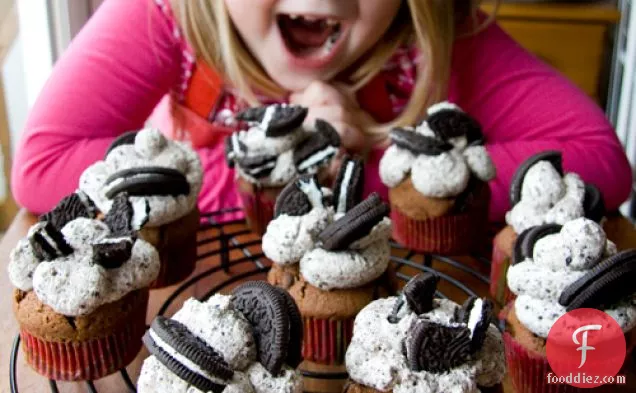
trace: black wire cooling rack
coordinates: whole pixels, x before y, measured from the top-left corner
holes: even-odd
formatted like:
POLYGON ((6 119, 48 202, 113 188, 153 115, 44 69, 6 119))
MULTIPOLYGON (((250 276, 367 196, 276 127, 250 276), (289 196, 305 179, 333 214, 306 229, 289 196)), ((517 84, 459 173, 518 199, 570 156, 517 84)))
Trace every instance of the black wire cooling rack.
MULTIPOLYGON (((203 215, 198 235, 198 263, 206 267, 178 286, 166 299, 157 314, 164 315, 171 306, 179 301, 179 297, 190 288, 212 277, 220 276, 220 280, 211 281, 209 290, 195 297, 204 301, 216 293, 226 290, 244 280, 264 278, 271 265, 262 252, 260 238, 250 232, 243 220, 234 220, 219 222, 221 217, 237 213, 237 209, 229 209, 203 215)), ((483 257, 457 258, 417 253, 406 249, 392 242, 392 266, 397 277, 404 283, 419 272, 436 271, 441 279, 437 296, 461 302, 470 296, 487 293, 489 283, 488 272, 490 268, 490 261, 483 257), (473 288, 463 283, 470 282, 473 288)), ((16 335, 10 356, 10 389, 12 393, 18 393, 18 361, 20 342, 20 336, 16 335)), ((304 376, 316 379, 347 379, 347 373, 322 373, 303 371, 304 376)), ((121 391, 136 392, 135 385, 125 368, 119 371, 123 386, 121 391)), ((88 393, 97 393, 98 391, 93 381, 84 381, 88 393)), ((57 381, 49 380, 50 392, 59 393, 57 381)))

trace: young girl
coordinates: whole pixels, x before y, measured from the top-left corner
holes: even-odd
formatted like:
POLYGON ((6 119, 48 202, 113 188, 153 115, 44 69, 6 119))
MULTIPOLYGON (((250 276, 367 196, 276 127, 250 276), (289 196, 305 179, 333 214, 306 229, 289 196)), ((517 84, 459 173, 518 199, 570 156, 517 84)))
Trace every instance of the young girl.
POLYGON ((109 0, 104 3, 57 64, 29 118, 13 167, 13 192, 19 203, 34 213, 48 210, 76 187, 81 171, 102 157, 111 140, 125 131, 141 128, 154 109, 153 124, 174 137, 188 138, 199 153, 206 173, 199 205, 204 212, 238 205, 233 172, 224 164, 223 138, 234 129, 233 114, 251 104, 289 102, 308 106, 312 117, 324 118, 336 126, 346 150, 367 153, 367 189, 387 194, 378 177, 378 165, 389 129, 396 125, 411 125, 421 119, 428 105, 448 98, 481 122, 499 175, 492 183, 491 220, 501 220, 509 207, 508 190, 513 171, 530 155, 549 148, 563 151, 566 170, 580 173, 585 180, 600 186, 610 210, 627 198, 631 182, 630 168, 618 141, 603 113, 592 101, 561 76, 522 49, 496 25, 477 12, 477 2, 466 0, 149 0, 109 0))

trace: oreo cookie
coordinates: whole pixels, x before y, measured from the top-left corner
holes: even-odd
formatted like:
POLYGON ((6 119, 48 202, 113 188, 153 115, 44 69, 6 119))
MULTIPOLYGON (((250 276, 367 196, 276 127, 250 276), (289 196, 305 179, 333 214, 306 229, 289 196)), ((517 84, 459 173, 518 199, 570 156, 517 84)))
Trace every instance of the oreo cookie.
POLYGON ((433 309, 433 301, 437 286, 440 279, 439 275, 433 272, 429 272, 419 274, 410 280, 403 289, 403 295, 410 309, 414 312, 419 315, 429 312, 433 309))
POLYGON ((293 159, 296 167, 299 173, 308 173, 314 168, 318 167, 333 158, 337 153, 341 143, 340 138, 336 130, 327 122, 323 120, 317 119, 315 124, 316 131, 312 133, 310 137, 306 139, 295 148, 293 155, 293 159))
POLYGON ((333 251, 346 249, 350 244, 368 235, 376 224, 383 220, 384 217, 388 215, 389 211, 388 205, 382 201, 377 193, 373 193, 365 200, 351 209, 341 218, 330 224, 319 234, 318 239, 322 244, 322 248, 333 251))
POLYGON ((462 365, 471 359, 471 331, 465 326, 446 326, 427 320, 419 320, 407 335, 406 346, 406 355, 409 367, 413 371, 427 371, 433 373, 443 373, 462 365))
POLYGON ((296 368, 303 360, 302 352, 303 332, 304 334, 302 317, 298 307, 291 295, 284 289, 277 287, 273 287, 279 292, 283 298, 285 303, 287 314, 289 318, 289 340, 288 351, 285 363, 292 368, 296 368))
POLYGON ((275 217, 285 214, 292 216, 301 216, 307 214, 315 207, 314 204, 318 203, 324 206, 323 195, 316 176, 304 175, 297 180, 288 184, 279 195, 275 204, 275 217))
POLYGON ((258 361, 274 376, 278 376, 284 363, 288 357, 291 333, 287 302, 283 295, 273 286, 263 281, 251 281, 233 289, 231 301, 235 308, 243 314, 253 327, 256 344, 258 361))
POLYGON ((233 168, 238 157, 242 157, 247 151, 247 147, 239 138, 239 132, 235 132, 225 139, 225 155, 226 161, 229 167, 233 168))
POLYGON ((132 145, 135 143, 135 139, 138 131, 130 131, 125 133, 124 133, 117 137, 111 144, 107 149, 105 156, 106 158, 110 153, 111 151, 120 146, 127 145, 132 145))
POLYGON ((37 222, 29 231, 28 240, 35 256, 38 261, 50 261, 60 257, 66 256, 73 253, 73 249, 68 243, 64 237, 64 235, 49 222, 37 222))
POLYGON ((266 136, 271 137, 283 137, 294 131, 302 125, 308 113, 308 108, 295 105, 286 105, 277 104, 269 106, 248 109, 238 114, 236 119, 253 123, 260 123, 265 132, 266 136))
POLYGON ((252 177, 257 179, 265 177, 271 174, 277 163, 277 156, 261 155, 254 156, 243 156, 239 157, 235 160, 243 172, 252 177))
POLYGON ((132 236, 134 232, 133 224, 134 210, 132 205, 126 193, 117 195, 115 198, 108 213, 104 216, 104 222, 110 230, 112 235, 117 236, 132 236))
POLYGON ((120 267, 131 258, 133 246, 135 240, 130 237, 125 238, 107 238, 103 239, 98 243, 92 245, 93 253, 92 261, 106 269, 114 269, 120 267))
POLYGON ((105 194, 107 198, 112 199, 119 194, 124 192, 131 196, 171 196, 188 195, 190 192, 190 186, 184 174, 175 169, 164 167, 152 166, 150 167, 139 167, 121 170, 116 172, 106 179, 105 186, 105 194))
POLYGON ((204 341, 189 331, 187 327, 176 320, 168 319, 162 316, 157 316, 153 321, 150 328, 143 337, 143 341, 150 353, 173 373, 189 384, 204 392, 221 393, 227 386, 221 382, 232 379, 234 372, 219 353, 204 341), (170 354, 177 353, 183 359, 183 363, 170 354))
POLYGON ((390 136, 392 143, 401 148, 408 150, 414 154, 418 155, 421 154, 429 156, 436 156, 449 151, 453 149, 453 145, 443 140, 422 135, 414 131, 402 128, 396 128, 390 131, 390 136))
POLYGON ((530 168, 541 161, 549 161, 562 177, 564 173, 562 165, 562 154, 558 151, 544 151, 533 156, 524 161, 516 171, 511 180, 510 197, 511 205, 514 206, 521 200, 521 193, 525 176, 530 168))
POLYGON ((464 303, 459 311, 457 322, 466 324, 471 333, 471 345, 470 347, 472 355, 477 352, 482 348, 490 325, 493 319, 493 312, 494 306, 491 300, 485 299, 481 299, 475 296, 472 296, 464 303))
POLYGON ((608 258, 593 268, 585 275, 567 287, 561 294, 558 302, 569 311, 580 308, 593 308, 601 310, 618 302, 635 293, 633 284, 636 280, 636 249, 623 251, 608 258))
POLYGON ((442 109, 430 115, 427 122, 431 130, 435 133, 437 137, 444 141, 449 141, 449 139, 465 136, 468 139, 468 146, 481 145, 485 142, 481 126, 476 120, 461 110, 446 109, 442 109))
POLYGON ((70 195, 61 200, 53 210, 40 216, 39 221, 47 221, 57 229, 60 230, 69 222, 77 218, 87 218, 92 219, 96 217, 97 213, 97 207, 89 197, 83 191, 79 190, 77 192, 70 195))
POLYGON ((343 161, 337 175, 335 183, 333 187, 333 199, 337 213, 345 213, 362 201, 362 196, 364 188, 364 166, 361 159, 353 158, 346 156, 343 161))
POLYGON ((585 215, 585 217, 598 223, 602 220, 606 213, 606 210, 604 200, 602 194, 598 188, 592 184, 586 182, 585 189, 584 200, 583 204, 585 215))
POLYGON ((534 248, 537 242, 544 237, 561 232, 562 226, 557 224, 543 224, 538 226, 532 227, 526 230, 519 235, 516 240, 513 249, 511 264, 514 265, 523 261, 528 258, 533 258, 533 254, 534 248))

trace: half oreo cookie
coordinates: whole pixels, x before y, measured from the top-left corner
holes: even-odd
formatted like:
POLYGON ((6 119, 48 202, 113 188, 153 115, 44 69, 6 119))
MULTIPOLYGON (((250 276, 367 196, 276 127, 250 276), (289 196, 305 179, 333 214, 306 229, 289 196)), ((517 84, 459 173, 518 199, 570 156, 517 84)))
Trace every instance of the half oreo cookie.
POLYGON ((335 204, 337 213, 345 213, 362 201, 362 196, 364 189, 364 165, 361 159, 353 158, 346 156, 343 161, 337 175, 335 183, 333 187, 333 200, 335 204))
POLYGON ((223 381, 230 380, 233 376, 234 372, 218 352, 204 341, 189 331, 187 327, 176 320, 169 319, 158 315, 152 323, 150 328, 143 337, 143 341, 150 353, 173 373, 189 384, 204 392, 221 393, 225 388, 223 381), (179 360, 171 354, 178 354, 179 360))
POLYGON ((302 125, 308 113, 308 109, 304 106, 276 104, 274 105, 248 109, 236 115, 238 120, 256 123, 260 123, 265 131, 266 136, 271 137, 280 137, 285 136, 294 131, 302 125))
POLYGON ((151 166, 153 167, 140 167, 121 170, 108 177, 105 183, 105 194, 107 198, 112 199, 120 193, 125 192, 130 196, 171 196, 188 195, 190 192, 190 186, 184 174, 177 170, 172 168, 151 166))
POLYGON ((583 207, 584 207, 585 217, 598 223, 602 220, 606 213, 605 205, 604 200, 602 194, 598 188, 592 184, 586 182, 585 189, 585 193, 583 207))
POLYGON ((466 324, 471 333, 471 353, 473 354, 479 351, 482 347, 488 330, 493 318, 493 312, 494 306, 491 300, 477 298, 476 296, 472 296, 464 303, 459 312, 458 322, 466 324))
POLYGON ((530 168, 541 161, 548 161, 557 171, 562 177, 564 173, 562 165, 562 154, 558 151, 544 151, 533 156, 524 161, 516 171, 511 180, 510 197, 511 205, 514 206, 521 200, 521 193, 525 177, 530 168))
POLYGON ((302 351, 302 344, 304 332, 303 327, 303 321, 298 307, 294 300, 286 290, 278 287, 274 287, 281 295, 284 300, 290 324, 289 330, 290 334, 287 356, 285 362, 288 366, 295 369, 303 360, 302 351))
POLYGON ((477 121, 466 113, 460 110, 446 109, 442 109, 429 116, 427 122, 431 130, 443 141, 449 141, 450 139, 465 136, 469 145, 479 145, 484 143, 484 138, 481 126, 477 121))
POLYGON ((250 176, 259 179, 268 176, 276 166, 277 160, 277 156, 261 155, 255 156, 242 156, 237 158, 236 162, 241 169, 243 171, 250 176))
MULTIPOLYGON (((288 358, 291 333, 290 324, 290 316, 288 312, 288 303, 284 296, 273 286, 263 281, 250 281, 236 288, 232 291, 231 301, 235 308, 243 314, 253 327, 254 335, 256 340, 257 354, 260 363, 274 376, 278 376, 284 363, 288 358)), ((295 354, 291 357, 295 360, 295 354)))
POLYGON ((97 208, 91 199, 83 191, 80 190, 62 199, 53 210, 40 216, 39 221, 47 221, 57 229, 60 230, 69 222, 77 218, 87 218, 92 219, 96 217, 97 213, 97 208))
POLYGON ((580 308, 593 308, 601 310, 622 300, 635 293, 634 284, 636 280, 636 249, 623 251, 608 258, 593 268, 585 275, 566 288, 559 298, 559 303, 569 311, 580 308))
POLYGON ((341 143, 340 138, 336 130, 327 122, 318 118, 315 123, 316 130, 311 135, 295 148, 293 155, 294 162, 299 173, 310 173, 314 169, 333 158, 337 153, 341 143))
POLYGON ((561 231, 562 226, 557 224, 543 224, 538 226, 532 227, 521 233, 517 238, 514 245, 511 261, 512 265, 522 262, 528 258, 533 258, 534 247, 539 240, 549 235, 555 234, 561 231))
POLYGON ((403 294, 407 303, 412 311, 419 315, 429 312, 433 309, 433 301, 437 286, 440 279, 439 275, 433 272, 429 272, 419 274, 410 280, 403 289, 403 294))
POLYGON ((396 128, 390 131, 390 136, 392 143, 401 148, 409 151, 417 155, 421 154, 429 156, 436 156, 453 149, 453 145, 443 140, 422 135, 408 129, 400 128, 396 128))
POLYGON ((105 157, 107 157, 110 153, 113 150, 117 147, 125 145, 132 145, 135 143, 135 139, 138 131, 131 131, 124 133, 117 137, 111 144, 108 148, 106 152, 105 157))
POLYGON ((93 263, 97 264, 106 269, 113 269, 121 267, 126 262, 130 260, 135 239, 131 237, 117 238, 112 237, 103 239, 98 243, 92 245, 93 253, 93 263))
POLYGON ((134 210, 132 205, 126 193, 120 193, 114 199, 111 208, 104 218, 104 221, 110 230, 112 235, 117 236, 132 236, 134 232, 133 224, 134 210))
POLYGON ((365 200, 351 209, 341 218, 330 224, 322 231, 318 237, 324 249, 333 251, 346 249, 350 244, 368 235, 371 231, 389 212, 389 208, 387 204, 382 201, 377 193, 373 193, 365 200))
POLYGON ((310 212, 313 208, 315 203, 323 204, 323 195, 316 176, 304 175, 297 180, 288 184, 279 195, 275 204, 275 217, 285 214, 292 216, 301 216, 310 212))
POLYGON ((440 374, 462 365, 471 359, 471 331, 465 326, 446 326, 427 320, 419 320, 408 333, 406 343, 406 355, 410 369, 414 371, 426 371, 440 374))
POLYGON ((66 256, 73 253, 73 249, 67 242, 63 234, 50 223, 46 222, 39 222, 29 229, 28 238, 30 245, 37 260, 41 262, 44 261, 50 261, 60 257, 66 256))

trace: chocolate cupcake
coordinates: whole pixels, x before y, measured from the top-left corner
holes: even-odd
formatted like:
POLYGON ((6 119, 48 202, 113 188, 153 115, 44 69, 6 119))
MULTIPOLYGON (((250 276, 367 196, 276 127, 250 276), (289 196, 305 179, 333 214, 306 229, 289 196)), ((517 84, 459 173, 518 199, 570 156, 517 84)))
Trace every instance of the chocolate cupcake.
POLYGON ((239 195, 240 194, 248 225, 256 233, 263 234, 274 215, 274 206, 278 195, 286 185, 300 175, 309 174, 317 174, 321 177, 326 176, 325 169, 338 152, 340 141, 338 134, 330 124, 318 119, 312 126, 303 125, 308 112, 306 107, 280 104, 269 106, 249 109, 239 114, 237 118, 247 123, 247 128, 232 134, 226 141, 226 157, 228 165, 236 169, 239 195))
POLYGON ((393 238, 408 248, 422 252, 445 254, 465 254, 473 251, 483 239, 483 226, 487 224, 490 192, 487 182, 495 177, 495 168, 483 144, 484 140, 479 124, 454 104, 443 102, 428 109, 428 120, 413 128, 399 128, 391 131, 392 144, 386 151, 380 162, 380 178, 388 188, 393 224, 393 238))
POLYGON ((217 294, 205 302, 189 299, 171 319, 157 317, 144 337, 144 342, 152 355, 144 361, 137 389, 141 393, 159 392, 182 393, 208 392, 222 393, 301 393, 303 389, 302 377, 295 369, 300 359, 299 348, 302 337, 302 327, 299 319, 291 316, 299 314, 292 300, 286 293, 263 282, 250 282, 236 289, 231 296, 217 294))
POLYGON ((77 210, 61 208, 45 216, 51 221, 41 221, 31 227, 26 238, 20 240, 11 254, 8 269, 9 277, 15 288, 13 300, 26 360, 36 371, 50 379, 70 381, 99 379, 124 367, 135 358, 141 346, 141 337, 145 329, 145 319, 149 286, 157 277, 161 265, 156 249, 130 231, 125 218, 130 212, 119 210, 111 210, 104 221, 83 217, 77 210), (122 224, 118 226, 107 225, 115 222, 122 224))
POLYGON ((510 197, 512 208, 506 215, 507 226, 494 237, 491 274, 491 295, 502 306, 514 298, 506 284, 506 273, 515 254, 515 244, 532 228, 544 225, 555 224, 563 225, 567 222, 584 216, 599 223, 605 214, 603 198, 599 190, 591 184, 586 184, 576 173, 564 173, 562 166, 562 154, 557 151, 545 151, 529 158, 518 169, 512 179, 510 197))
POLYGON ((140 237, 152 244, 158 250, 161 260, 161 272, 152 287, 158 288, 174 284, 184 279, 191 274, 194 269, 197 257, 196 233, 199 226, 199 214, 196 204, 202 181, 202 169, 197 153, 184 143, 169 140, 156 129, 145 129, 138 132, 128 133, 121 136, 112 144, 103 160, 92 165, 81 175, 79 188, 89 196, 102 213, 107 213, 113 208, 117 195, 126 195, 129 202, 135 208, 132 217, 135 230, 139 230, 140 237))
POLYGON ((425 273, 415 277, 407 284, 399 297, 391 297, 374 301, 360 312, 355 321, 352 341, 346 353, 346 362, 350 380, 345 390, 346 393, 377 392, 405 393, 410 392, 475 392, 501 391, 501 385, 505 372, 504 348, 500 331, 492 323, 492 303, 486 299, 470 298, 461 306, 451 301, 433 298, 439 278, 435 274, 425 273))
POLYGON ((546 354, 546 341, 548 333, 557 320, 569 311, 581 308, 594 308, 605 312, 619 324, 625 334, 628 354, 636 343, 636 291, 633 286, 633 275, 622 269, 636 261, 636 251, 632 250, 617 253, 615 245, 607 239, 601 227, 593 221, 585 218, 577 218, 550 232, 532 230, 524 244, 523 257, 509 268, 507 275, 508 285, 517 298, 507 305, 502 315, 506 322, 506 332, 504 336, 508 366, 512 382, 517 392, 562 392, 579 391, 567 385, 546 385, 545 376, 551 371, 546 354))
MULTIPOLYGON (((390 255, 389 239, 391 226, 387 206, 374 194, 361 202, 362 164, 359 160, 345 159, 333 189, 333 194, 329 199, 314 177, 305 177, 285 187, 276 204, 276 218, 271 222, 263 239, 263 251, 274 263, 268 277, 269 282, 287 290, 298 304, 304 323, 305 337, 303 348, 304 363, 300 366, 305 371, 323 373, 344 373, 344 355, 351 337, 354 318, 361 309, 374 299, 392 289, 387 272, 390 255)), ((305 380, 309 391, 337 392, 342 389, 344 381, 325 381, 305 380)))

